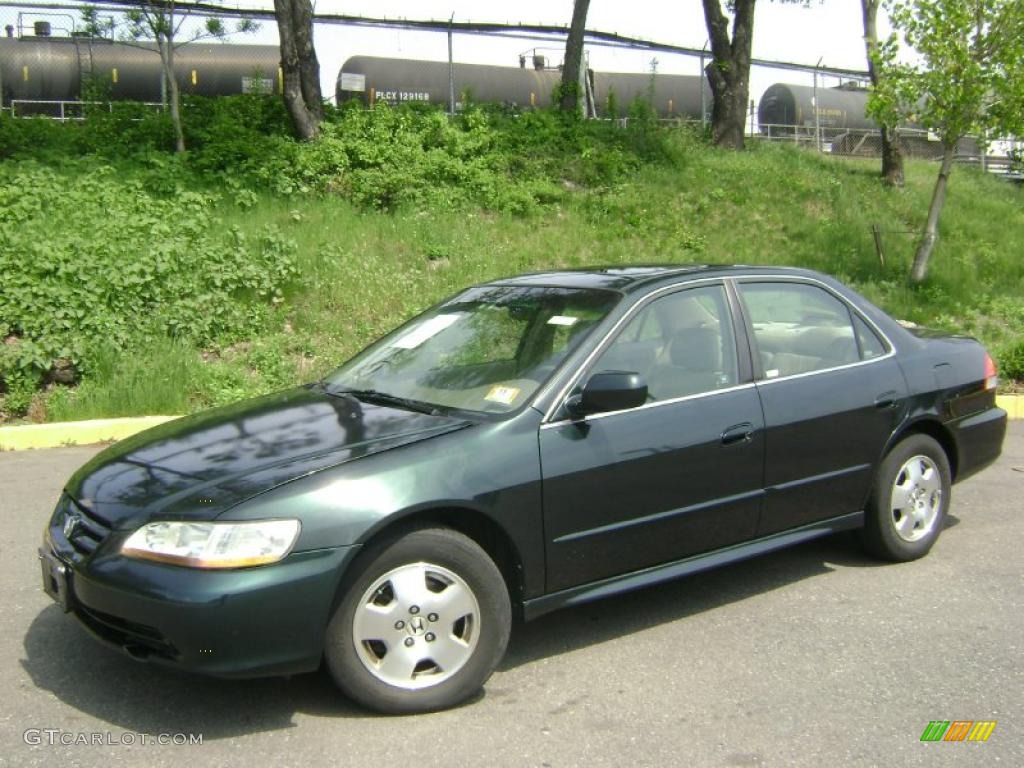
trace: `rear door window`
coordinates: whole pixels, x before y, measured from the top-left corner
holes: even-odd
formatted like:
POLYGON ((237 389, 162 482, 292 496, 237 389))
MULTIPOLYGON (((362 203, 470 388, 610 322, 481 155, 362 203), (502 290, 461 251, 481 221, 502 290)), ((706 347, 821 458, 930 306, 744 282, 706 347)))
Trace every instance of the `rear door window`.
POLYGON ((824 289, 811 284, 792 282, 747 282, 738 284, 753 328, 757 351, 766 378, 776 378, 828 369, 861 361, 861 354, 850 311, 846 304, 824 289))

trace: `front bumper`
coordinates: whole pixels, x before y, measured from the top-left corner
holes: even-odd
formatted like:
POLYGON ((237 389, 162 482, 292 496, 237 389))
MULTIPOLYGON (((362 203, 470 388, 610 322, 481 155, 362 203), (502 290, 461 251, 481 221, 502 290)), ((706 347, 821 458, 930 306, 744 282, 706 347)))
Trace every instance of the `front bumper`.
POLYGON ((49 526, 40 553, 44 588, 66 611, 73 614, 91 634, 104 643, 136 658, 200 673, 228 677, 247 677, 291 674, 314 670, 320 664, 325 633, 342 574, 358 548, 344 547, 294 553, 274 565, 232 570, 202 570, 132 559, 118 554, 120 542, 116 532, 93 553, 83 556, 63 536, 60 527, 49 526))

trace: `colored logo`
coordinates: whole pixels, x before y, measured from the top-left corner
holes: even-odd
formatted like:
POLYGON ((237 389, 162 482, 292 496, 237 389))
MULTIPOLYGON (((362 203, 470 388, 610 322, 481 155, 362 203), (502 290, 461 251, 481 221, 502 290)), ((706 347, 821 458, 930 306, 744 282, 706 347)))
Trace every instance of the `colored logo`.
POLYGON ((983 742, 989 739, 997 723, 996 721, 930 721, 919 739, 924 742, 947 741, 974 741, 983 742))

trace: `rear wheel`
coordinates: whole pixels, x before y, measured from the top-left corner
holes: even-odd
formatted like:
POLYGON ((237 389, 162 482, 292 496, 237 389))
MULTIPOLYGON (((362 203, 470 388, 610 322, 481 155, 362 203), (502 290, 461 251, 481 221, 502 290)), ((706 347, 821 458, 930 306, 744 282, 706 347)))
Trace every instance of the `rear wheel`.
POLYGON ((928 553, 942 531, 950 499, 951 475, 948 458, 940 444, 928 435, 916 434, 906 438, 896 445, 885 458, 879 468, 866 512, 865 526, 862 537, 867 550, 880 558, 899 562, 916 559, 928 553))
POLYGON ((409 713, 442 709, 460 703, 478 691, 500 660, 507 644, 511 622, 509 596, 502 576, 489 556, 472 540, 450 529, 419 529, 369 550, 356 566, 357 572, 328 627, 325 655, 332 676, 341 689, 364 706, 388 713, 409 713))

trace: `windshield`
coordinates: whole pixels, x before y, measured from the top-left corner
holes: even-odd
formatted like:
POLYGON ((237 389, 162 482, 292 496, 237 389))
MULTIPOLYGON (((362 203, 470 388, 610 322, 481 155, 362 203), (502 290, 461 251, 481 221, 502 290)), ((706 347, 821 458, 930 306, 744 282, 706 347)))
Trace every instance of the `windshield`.
POLYGON ((609 291, 544 287, 489 286, 473 288, 419 316, 361 352, 324 380, 329 391, 348 391, 358 396, 399 398, 424 405, 504 414, 520 407, 554 371, 557 365, 578 345, 617 302, 618 295, 609 291))

